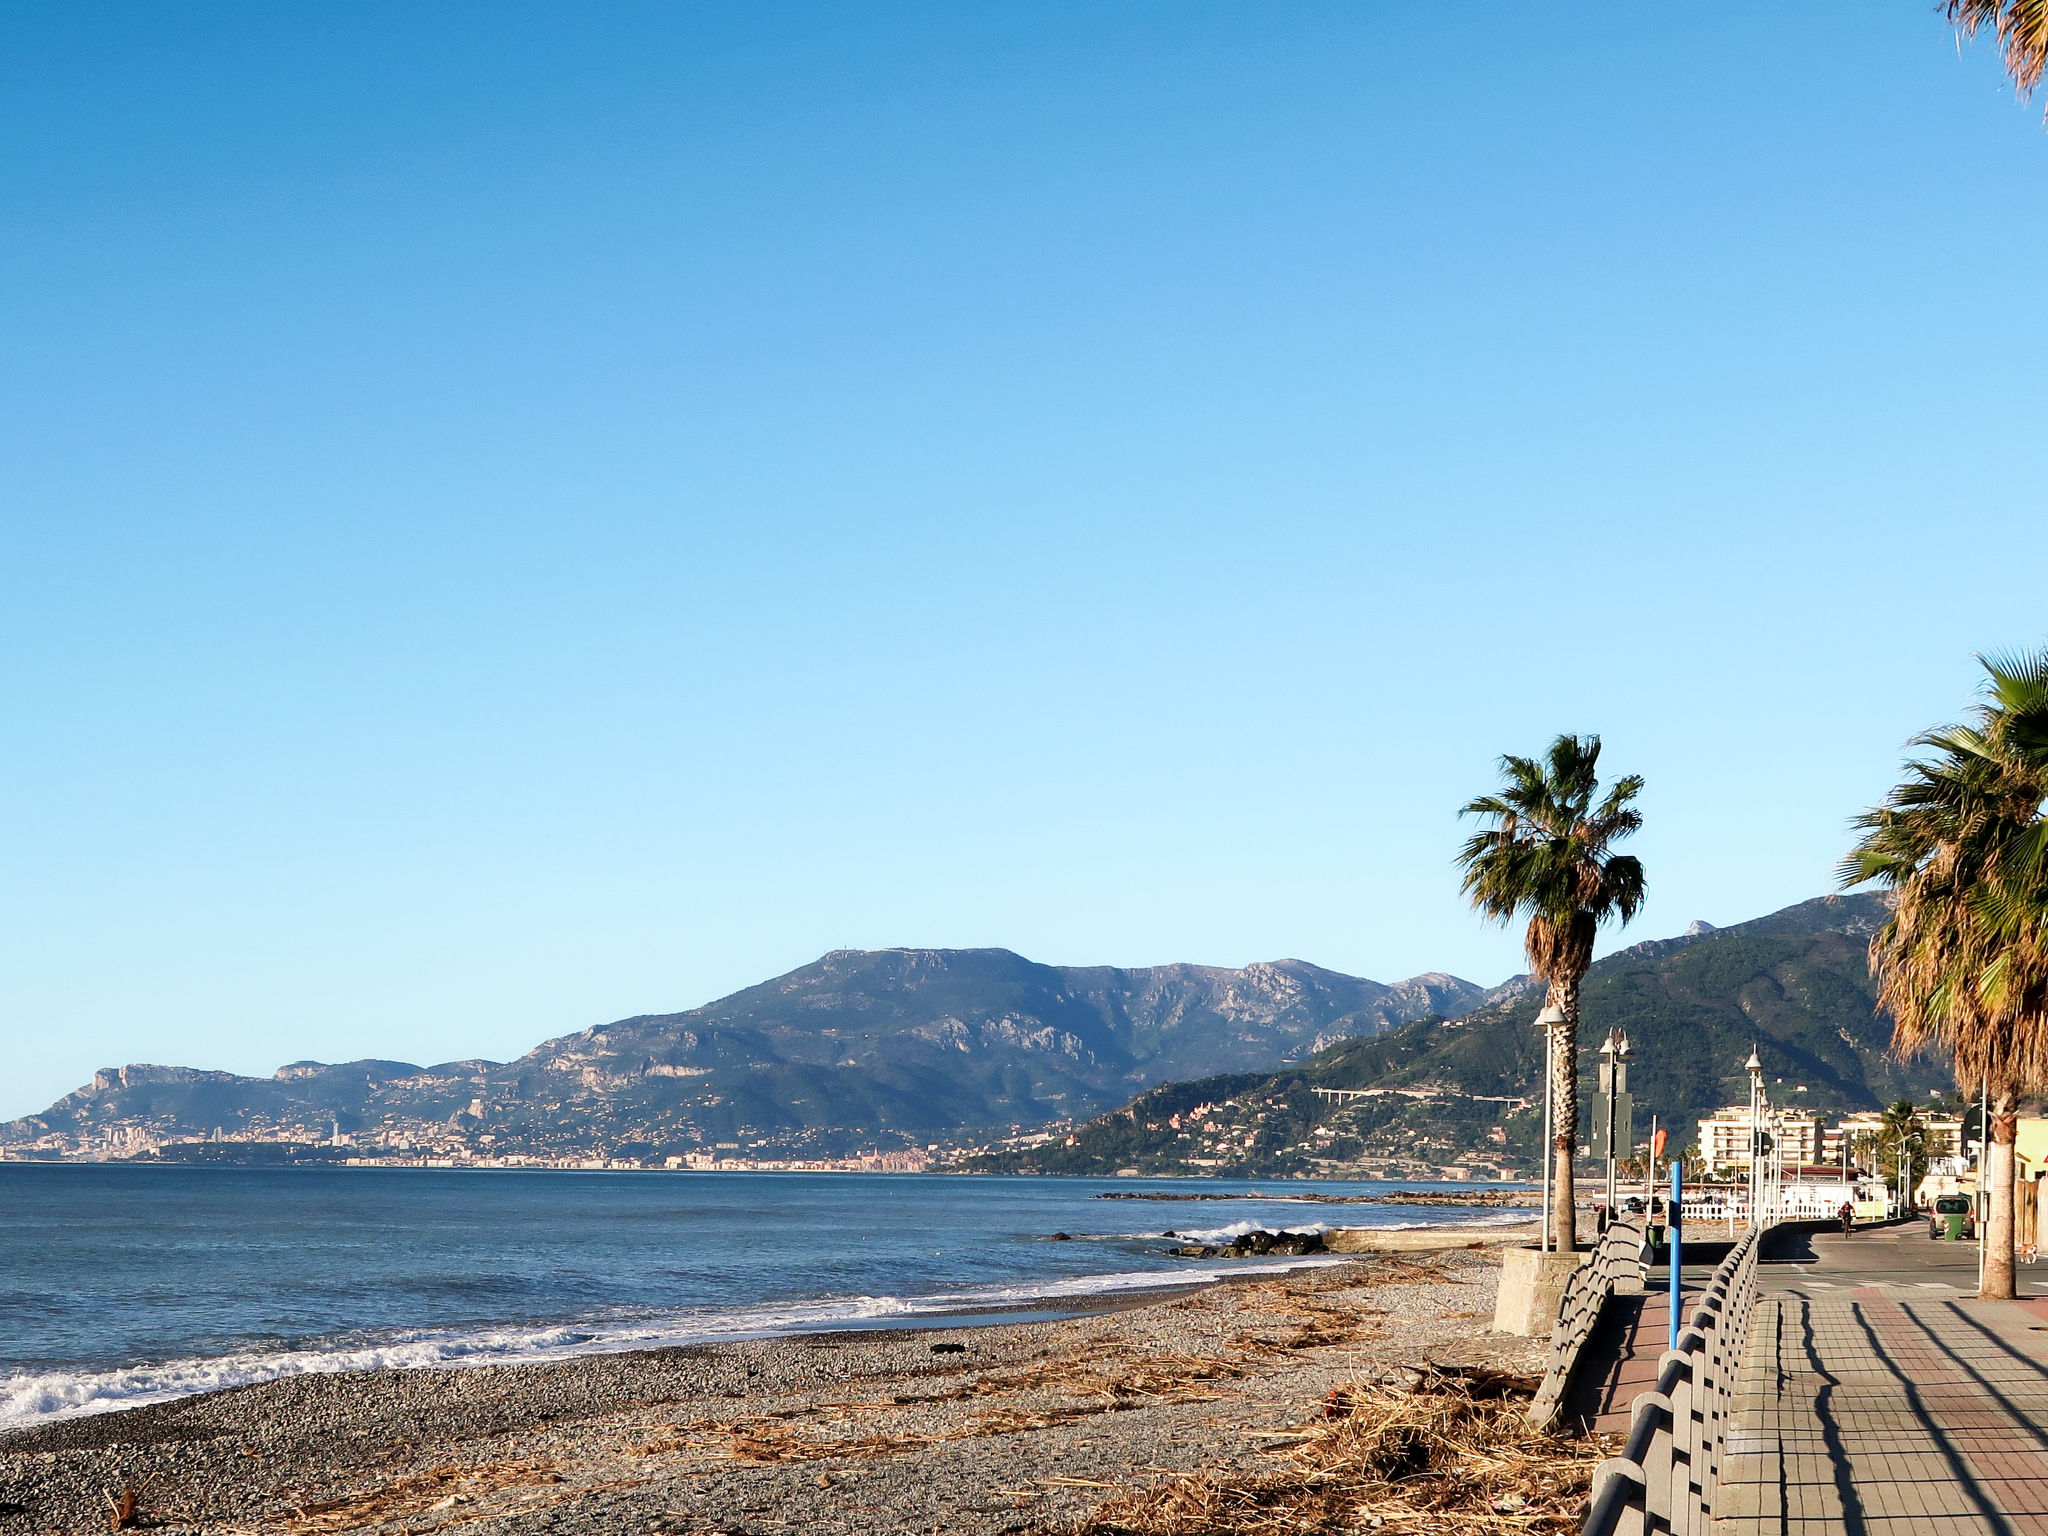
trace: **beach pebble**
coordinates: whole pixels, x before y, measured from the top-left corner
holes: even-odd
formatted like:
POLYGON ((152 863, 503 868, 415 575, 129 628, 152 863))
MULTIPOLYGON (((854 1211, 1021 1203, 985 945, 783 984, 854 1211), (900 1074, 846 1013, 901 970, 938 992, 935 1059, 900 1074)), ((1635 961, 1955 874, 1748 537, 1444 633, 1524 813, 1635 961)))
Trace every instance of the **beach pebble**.
POLYGON ((146 1526, 172 1511, 151 1509, 153 1490, 174 1489, 179 1529, 287 1529, 296 1508, 362 1499, 360 1519, 341 1513, 334 1530, 442 1528, 451 1518, 476 1536, 610 1536, 626 1530, 979 1535, 1077 1526, 1137 1467, 1264 1469, 1261 1434, 1311 1420, 1334 1390, 1420 1359, 1539 1370, 1548 1341, 1487 1335, 1499 1261, 1456 1249, 1334 1263, 1280 1278, 1231 1272, 1229 1282, 1098 1313, 976 1327, 972 1344, 905 1329, 797 1336, 519 1365, 301 1376, 0 1435, 0 1536, 106 1529, 105 1488, 139 1487, 146 1526))

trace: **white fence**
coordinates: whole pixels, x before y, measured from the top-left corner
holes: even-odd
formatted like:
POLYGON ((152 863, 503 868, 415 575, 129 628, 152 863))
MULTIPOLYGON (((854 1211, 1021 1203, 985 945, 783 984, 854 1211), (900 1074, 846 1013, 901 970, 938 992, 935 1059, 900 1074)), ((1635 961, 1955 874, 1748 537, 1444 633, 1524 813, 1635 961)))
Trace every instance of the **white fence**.
MULTIPOLYGON (((1777 1198, 1765 1207, 1765 1226, 1781 1221, 1836 1219, 1846 1196, 1840 1187, 1787 1185, 1777 1192, 1777 1198)), ((1697 1225, 1699 1239, 1717 1235, 1711 1229, 1718 1223, 1724 1228, 1732 1223, 1735 1236, 1749 1230, 1749 1204, 1745 1198, 1718 1199, 1711 1196, 1683 1202, 1684 1218, 1689 1227, 1697 1225)), ((1881 1196, 1851 1199, 1854 1217, 1859 1223, 1887 1220, 1892 1213, 1890 1202, 1881 1196)))

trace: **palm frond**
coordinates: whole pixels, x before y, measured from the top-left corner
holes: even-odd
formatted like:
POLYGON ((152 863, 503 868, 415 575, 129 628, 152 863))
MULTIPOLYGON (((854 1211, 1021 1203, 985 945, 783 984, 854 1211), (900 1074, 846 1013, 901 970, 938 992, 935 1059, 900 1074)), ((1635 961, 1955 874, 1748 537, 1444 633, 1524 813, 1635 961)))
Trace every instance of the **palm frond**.
MULTIPOLYGON (((2008 710, 2021 709, 2048 701, 2048 648, 2036 651, 1982 653, 1976 658, 1989 677, 2001 707, 2008 710)), ((2048 5, 2043 5, 2044 16, 2048 16, 2048 5)))
POLYGON ((1630 804, 1643 788, 1640 775, 1617 780, 1597 806, 1599 737, 1559 735, 1539 759, 1506 754, 1498 761, 1503 781, 1498 792, 1468 801, 1459 814, 1483 817, 1492 824, 1467 838, 1460 849, 1461 891, 1483 915, 1499 922, 1526 919, 1525 946, 1533 973, 1548 981, 1575 981, 1589 965, 1598 926, 1611 919, 1632 920, 1643 900, 1644 876, 1639 860, 1612 855, 1610 845, 1641 828, 1641 813, 1630 804))
POLYGON ((1993 32, 2004 55, 2006 67, 2021 97, 2028 97, 2039 84, 2048 65, 2048 0, 1946 0, 1945 14, 1965 38, 1987 29, 1993 32))
POLYGON ((1891 893, 1892 916, 1872 939, 1870 954, 1881 1006, 1894 1018, 1894 1051, 1903 1055, 1942 1049, 1952 1054, 1959 1084, 1988 1080, 2001 1094, 2048 1088, 2048 828, 2042 820, 2048 789, 2048 651, 1981 659, 1988 673, 1987 700, 1966 724, 1938 728, 1914 740, 1933 754, 1910 759, 1885 804, 1855 819, 1861 838, 1840 867, 1844 884, 1880 881, 1891 893))

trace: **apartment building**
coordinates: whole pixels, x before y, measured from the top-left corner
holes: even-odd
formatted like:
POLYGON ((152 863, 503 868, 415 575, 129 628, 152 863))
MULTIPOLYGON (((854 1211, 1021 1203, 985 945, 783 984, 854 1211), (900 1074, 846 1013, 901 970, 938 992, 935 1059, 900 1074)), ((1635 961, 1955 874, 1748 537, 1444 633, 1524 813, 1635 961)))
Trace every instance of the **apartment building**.
MULTIPOLYGON (((1725 1106, 1698 1122, 1700 1151, 1710 1173, 1747 1170, 1751 1160, 1752 1128, 1749 1105, 1725 1106)), ((1823 1131, 1821 1115, 1815 1111, 1793 1108, 1767 1110, 1766 1129, 1776 1127, 1785 1162, 1802 1164, 1822 1161, 1823 1131)))

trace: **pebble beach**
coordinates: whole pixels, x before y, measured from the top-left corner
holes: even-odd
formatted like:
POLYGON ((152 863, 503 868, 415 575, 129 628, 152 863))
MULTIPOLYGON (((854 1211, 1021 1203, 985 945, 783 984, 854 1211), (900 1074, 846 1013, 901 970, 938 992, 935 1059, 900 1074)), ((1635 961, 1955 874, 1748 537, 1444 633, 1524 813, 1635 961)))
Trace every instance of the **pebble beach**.
POLYGON ((1374 1251, 1277 1275, 1228 1279, 1228 1261, 1189 1272, 1221 1281, 1084 1315, 981 1326, 826 1333, 579 1358, 543 1364, 299 1376, 118 1412, 61 1420, 0 1437, 0 1535, 107 1530, 125 1511, 135 1528, 196 1532, 776 1532, 1066 1532, 1086 1529, 1103 1502, 1158 1477, 1258 1466, 1336 1390, 1431 1364, 1539 1371, 1546 1341, 1490 1334, 1500 1243, 1514 1236, 1406 1232, 1374 1251))

